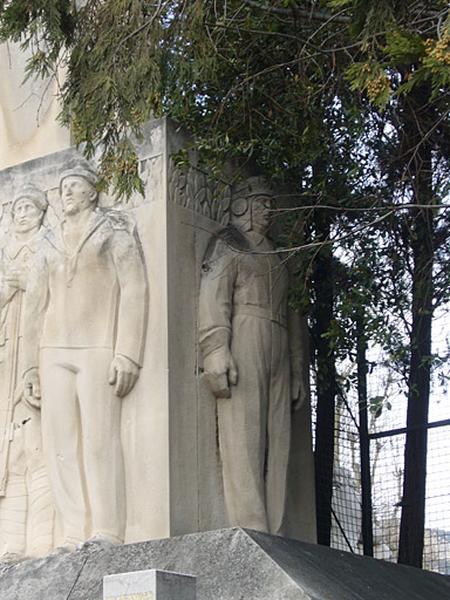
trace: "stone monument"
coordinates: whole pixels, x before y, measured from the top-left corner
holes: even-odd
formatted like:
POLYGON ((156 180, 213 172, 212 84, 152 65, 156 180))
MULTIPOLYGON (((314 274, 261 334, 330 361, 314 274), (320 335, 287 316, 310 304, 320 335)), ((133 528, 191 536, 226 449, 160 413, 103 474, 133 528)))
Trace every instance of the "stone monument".
MULTIPOLYGON (((205 311, 201 284, 205 255, 215 245, 216 233, 239 225, 244 238, 253 245, 255 232, 243 225, 247 214, 239 205, 251 205, 256 220, 258 202, 253 202, 230 185, 226 177, 211 177, 198 166, 194 153, 183 166, 174 158, 189 140, 168 120, 150 122, 137 149, 146 193, 122 203, 104 193, 97 195, 95 165, 87 165, 75 149, 62 150, 0 171, 0 239, 9 240, 11 200, 25 183, 31 182, 45 193, 48 206, 37 253, 30 260, 29 278, 23 302, 24 340, 20 370, 25 371, 24 391, 30 410, 42 415, 42 442, 56 516, 50 547, 73 548, 87 540, 102 542, 135 542, 225 527, 237 521, 225 499, 222 466, 223 418, 217 419, 218 404, 211 390, 202 355, 205 311)), ((271 277, 276 276, 281 313, 271 327, 277 328, 276 342, 286 350, 285 361, 267 371, 279 378, 285 399, 283 418, 272 426, 283 430, 284 442, 267 444, 269 458, 280 465, 263 482, 274 491, 280 482, 279 494, 269 501, 274 508, 261 508, 253 526, 313 541, 315 537, 314 496, 309 401, 291 415, 291 399, 298 399, 298 384, 292 393, 289 372, 299 374, 307 354, 304 346, 298 355, 285 334, 287 274, 277 254, 270 257, 271 277)), ((245 367, 232 346, 239 372, 236 388, 245 380, 245 367)), ((264 270, 268 257, 251 260, 259 271, 264 270)), ((268 239, 260 234, 263 251, 271 251, 268 239)), ((269 393, 268 406, 278 401, 278 391, 269 393)))
POLYGON ((166 118, 148 124, 137 149, 145 193, 125 203, 96 190, 95 164, 87 165, 70 145, 70 133, 57 125, 56 81, 32 82, 21 88, 25 58, 15 46, 0 46, 0 468, 0 594, 2 599, 101 600, 103 576, 107 598, 184 598, 204 600, 273 599, 350 600, 354 598, 443 598, 449 596, 449 582, 442 577, 264 533, 269 532, 315 542, 314 481, 308 375, 308 347, 305 321, 289 309, 287 299, 289 277, 284 258, 275 251, 268 234, 268 219, 274 194, 262 178, 248 179, 234 187, 225 176, 212 176, 202 170, 193 152, 181 166, 175 156, 190 140, 166 118), (156 571, 148 578, 149 569, 192 574, 189 580, 156 571), (234 524, 259 529, 229 529, 234 524), (16 560, 49 553, 41 559, 16 560))

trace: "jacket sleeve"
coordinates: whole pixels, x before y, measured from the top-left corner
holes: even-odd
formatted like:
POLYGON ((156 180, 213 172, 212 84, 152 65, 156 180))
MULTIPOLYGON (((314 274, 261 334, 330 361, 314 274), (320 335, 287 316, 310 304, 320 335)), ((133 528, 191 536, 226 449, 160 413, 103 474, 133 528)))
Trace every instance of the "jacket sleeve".
POLYGON ((24 312, 23 353, 23 374, 31 369, 39 366, 39 348, 45 314, 49 298, 49 276, 47 259, 44 252, 38 252, 35 256, 31 264, 24 302, 24 312))
POLYGON ((214 351, 222 347, 230 347, 231 339, 231 322, 233 306, 233 295, 238 267, 238 255, 221 240, 217 239, 211 243, 202 266, 198 317, 199 325, 199 344, 204 359, 214 351))
POLYGON ((120 354, 130 359, 138 365, 142 366, 149 304, 147 279, 142 250, 137 234, 131 233, 125 229, 115 229, 111 237, 110 244, 110 250, 118 278, 120 290, 120 296, 116 328, 115 354, 120 354))

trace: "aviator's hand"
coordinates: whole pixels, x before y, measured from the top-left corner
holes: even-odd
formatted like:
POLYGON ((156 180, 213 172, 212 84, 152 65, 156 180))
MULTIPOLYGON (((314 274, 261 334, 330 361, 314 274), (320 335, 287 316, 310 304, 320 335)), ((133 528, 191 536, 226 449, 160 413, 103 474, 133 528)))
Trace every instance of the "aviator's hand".
POLYGON ((122 355, 116 355, 111 364, 109 375, 109 384, 115 386, 115 394, 120 398, 126 396, 133 388, 139 376, 139 366, 130 359, 122 355))
POLYGON ((231 385, 236 385, 238 378, 238 371, 237 366, 230 351, 227 347, 221 347, 209 354, 204 360, 204 370, 213 394, 219 398, 231 398, 231 385))
POLYGON ((24 375, 24 398, 27 403, 32 406, 36 408, 40 408, 41 404, 41 394, 39 373, 38 368, 35 367, 28 370, 24 375))
POLYGON ((304 404, 308 397, 308 390, 304 380, 302 377, 294 372, 291 376, 291 397, 294 411, 298 410, 303 404, 304 404))

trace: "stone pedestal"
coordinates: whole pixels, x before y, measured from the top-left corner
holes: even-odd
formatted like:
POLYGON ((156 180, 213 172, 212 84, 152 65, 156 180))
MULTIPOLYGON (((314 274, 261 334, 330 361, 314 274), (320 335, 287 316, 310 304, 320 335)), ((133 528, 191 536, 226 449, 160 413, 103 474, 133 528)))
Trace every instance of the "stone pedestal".
POLYGON ((59 554, 0 569, 0 598, 6 600, 102 600, 103 576, 145 569, 157 569, 191 574, 196 577, 196 600, 443 600, 450 597, 450 582, 448 577, 414 568, 356 555, 321 546, 242 529, 227 529, 114 547, 87 546, 73 553, 59 554))
POLYGON ((196 584, 195 577, 177 573, 152 569, 151 570, 126 573, 106 576, 103 581, 103 600, 196 600, 196 584))

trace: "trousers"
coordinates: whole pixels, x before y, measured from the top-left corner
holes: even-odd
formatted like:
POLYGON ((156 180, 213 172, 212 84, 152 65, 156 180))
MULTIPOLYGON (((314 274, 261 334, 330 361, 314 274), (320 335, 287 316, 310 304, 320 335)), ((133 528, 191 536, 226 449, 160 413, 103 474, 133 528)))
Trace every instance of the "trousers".
POLYGON ((286 499, 287 473, 290 443, 291 404, 290 397, 290 369, 288 357, 288 338, 286 328, 270 320, 244 314, 236 314, 233 319, 231 351, 238 368, 238 384, 231 387, 231 398, 217 400, 218 412, 219 446, 222 463, 225 499, 230 526, 242 526, 276 534, 282 533, 286 499))
POLYGON ((119 543, 124 539, 126 511, 124 470, 120 430, 121 412, 121 400, 114 395, 113 387, 108 384, 108 373, 113 356, 111 350, 106 348, 49 348, 40 350, 40 368, 42 401, 42 428, 44 449, 57 516, 63 533, 64 543, 75 544, 94 536, 105 536, 119 543))
POLYGON ((36 556, 48 554, 53 549, 53 522, 54 512, 46 468, 43 459, 40 419, 40 411, 20 402, 14 410, 14 436, 10 444, 8 462, 8 476, 5 496, 0 499, 0 545, 2 554, 10 554, 36 556))

